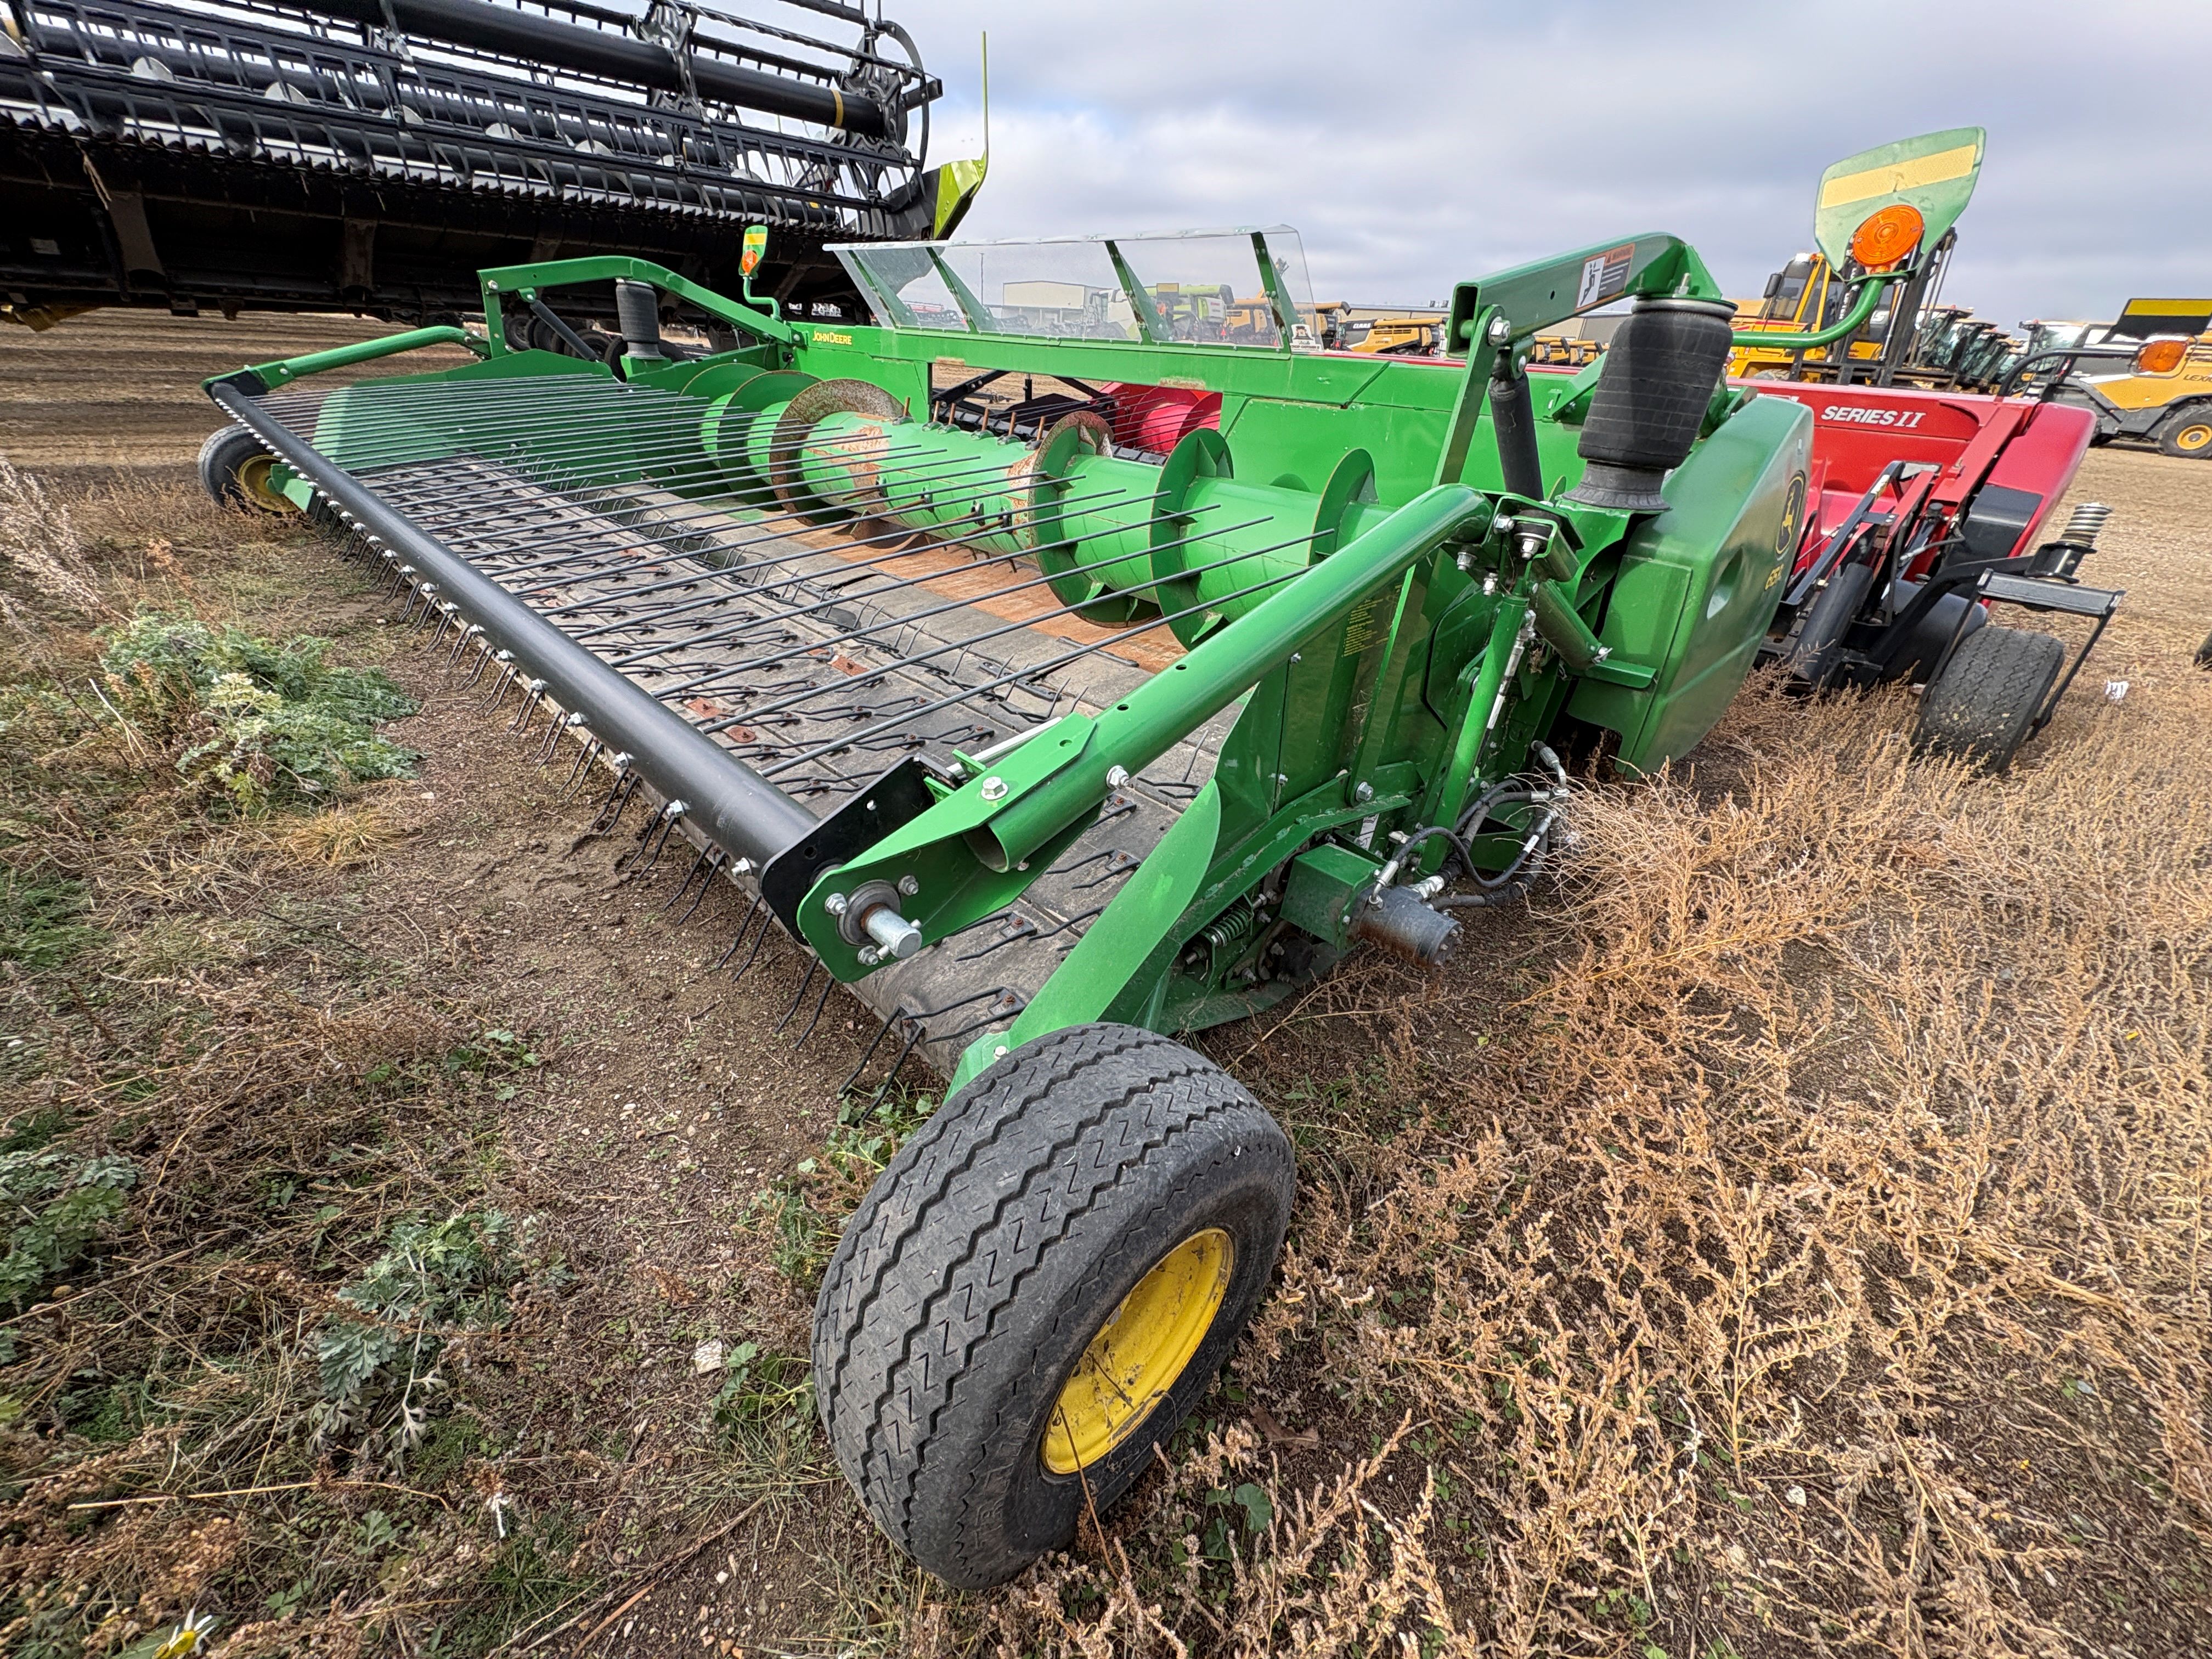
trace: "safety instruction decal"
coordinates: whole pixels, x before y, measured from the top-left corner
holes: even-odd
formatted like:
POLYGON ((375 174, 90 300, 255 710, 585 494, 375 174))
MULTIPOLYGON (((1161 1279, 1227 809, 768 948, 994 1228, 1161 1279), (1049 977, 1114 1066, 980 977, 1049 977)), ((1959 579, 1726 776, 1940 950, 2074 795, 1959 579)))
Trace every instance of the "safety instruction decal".
POLYGON ((1633 243, 1615 247, 1589 258, 1583 263, 1576 300, 1577 311, 1613 299, 1626 290, 1635 251, 1633 243))

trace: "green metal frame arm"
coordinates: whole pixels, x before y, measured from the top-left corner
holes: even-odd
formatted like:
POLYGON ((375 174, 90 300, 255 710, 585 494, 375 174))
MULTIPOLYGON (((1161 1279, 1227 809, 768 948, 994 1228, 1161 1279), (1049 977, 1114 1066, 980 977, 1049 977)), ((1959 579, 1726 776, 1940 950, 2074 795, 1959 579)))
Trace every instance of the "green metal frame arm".
MULTIPOLYGON (((526 298, 540 289, 623 277, 651 283, 760 338, 789 345, 798 339, 798 331, 791 324, 703 287, 659 264, 630 256, 606 255, 497 267, 479 271, 487 319, 500 315, 500 295, 514 293, 526 298)), ((499 330, 492 328, 490 349, 496 356, 507 349, 499 330)))
POLYGON ((980 1037, 965 1051, 948 1089, 957 1090, 999 1055, 1051 1032, 1103 1018, 1185 914, 1209 870, 1222 822, 1219 784, 1209 781, 1126 882, 1007 1032, 980 1037))
POLYGON ((1026 794, 1014 795, 983 828, 1006 866, 1026 860, 1066 823, 1095 809, 1112 789, 1107 774, 1116 766, 1135 775, 1256 684, 1319 631, 1334 626, 1376 591, 1395 582, 1445 538, 1474 523, 1487 526, 1491 508, 1488 498, 1463 484, 1433 487, 1319 565, 1302 572, 1256 606, 1096 716, 1091 738, 1072 763, 1026 794))
POLYGON ((1115 784, 1114 773, 1137 774, 1379 589, 1388 586, 1454 533, 1489 520, 1489 498, 1462 484, 1432 487, 1320 564, 1300 572, 1265 600, 1097 715, 1068 714, 871 848, 864 858, 822 875, 799 908, 799 927, 834 975, 849 981, 872 967, 842 932, 828 900, 879 880, 913 893, 907 916, 933 941, 994 910, 1018 896, 1091 821, 1115 784))
POLYGON ((1103 244, 1130 305, 1140 342, 1149 344, 1160 343, 1167 337, 1149 289, 1138 279, 1115 241, 1109 240, 1103 244))
POLYGON ((972 331, 978 333, 1000 332, 998 324, 987 306, 944 260, 933 247, 928 252, 931 264, 967 320, 972 331))
POLYGON ((1801 332, 1741 331, 1732 333, 1732 343, 1738 346, 1756 346, 1792 350, 1821 347, 1840 340, 1863 326, 1875 309, 1887 286, 1914 275, 1911 268, 1903 268, 1894 271, 1876 273, 1864 279, 1847 313, 1834 324, 1817 331, 1801 332))
POLYGON ((1287 351, 1293 348, 1295 330, 1297 319, 1294 303, 1285 289, 1262 232, 1255 231, 1250 236, 1263 288, 1278 325, 1279 349, 1287 351))
POLYGON ((1455 351, 1474 342, 1477 309, 1493 306, 1508 321, 1510 340, 1522 341, 1572 316, 1628 295, 1714 299, 1723 298, 1718 285, 1692 246, 1667 233, 1644 233, 1609 244, 1600 244, 1498 272, 1455 287, 1449 317, 1447 349, 1455 351))
POLYGON ((203 390, 220 381, 234 381, 243 377, 259 381, 263 392, 301 378, 434 345, 459 343, 482 357, 490 350, 484 338, 459 327, 443 325, 422 328, 313 353, 257 364, 203 381, 203 390))

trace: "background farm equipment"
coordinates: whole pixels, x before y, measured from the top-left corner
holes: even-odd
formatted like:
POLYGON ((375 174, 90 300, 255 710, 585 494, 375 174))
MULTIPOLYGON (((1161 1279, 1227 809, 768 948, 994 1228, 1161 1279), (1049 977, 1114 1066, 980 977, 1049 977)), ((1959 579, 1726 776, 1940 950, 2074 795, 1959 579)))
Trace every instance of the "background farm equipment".
POLYGON ((1692 250, 1645 234, 1460 286, 1449 322, 1468 352, 1455 368, 1299 349, 1303 258, 1279 231, 1073 243, 841 247, 876 325, 796 322, 636 260, 602 258, 486 270, 479 363, 324 390, 313 373, 458 334, 443 329, 218 378, 209 391, 267 456, 259 494, 335 515, 406 597, 402 618, 576 785, 605 769, 599 830, 641 825, 627 869, 684 859, 678 895, 732 881, 750 902, 721 960, 744 971, 775 933, 810 963, 784 1022, 803 1042, 842 981, 883 1021, 855 1086, 920 1054, 955 1086, 854 1217, 823 1286, 813 1362, 830 1441, 884 1529, 933 1571, 964 1584, 1004 1578, 1132 1482, 1220 1364, 1264 1288, 1285 1221, 1292 1166, 1283 1135, 1238 1085, 1169 1037, 1264 1008, 1366 943, 1432 963, 1453 939, 1455 906, 1498 902, 1540 856, 1565 799, 1565 755, 1605 744, 1626 769, 1652 768, 1696 742, 1731 699, 1764 638, 1805 489, 1810 415, 1722 385, 1729 310, 1692 250), (512 346, 501 319, 614 280, 627 342, 617 368, 512 346), (1273 325, 1248 343, 1168 341, 1152 285, 1209 282, 1267 296, 1273 325), (1571 377, 1522 373, 1524 343, 1584 305, 1636 302, 1605 362, 1571 377), (1093 337, 1021 335, 1007 327, 1040 281, 1118 288, 1139 338, 1102 312, 1093 337), (1165 454, 1116 441, 1116 400, 1138 388, 1219 398, 1218 426, 1187 423, 1165 454), (665 355, 656 319, 667 302, 708 313, 747 343, 686 362, 665 355), (1016 403, 981 404, 982 380, 1021 386, 1016 403))
POLYGON ((1924 356, 1921 317, 1939 294, 1956 240, 1954 224, 1972 198, 1983 158, 1985 135, 1981 128, 1960 128, 1881 145, 1834 163, 1822 173, 1814 200, 1815 251, 1800 254, 1769 278, 1760 307, 1736 322, 1740 337, 1729 364, 1730 375, 1852 384, 1956 384, 1955 370, 1924 356), (1906 255, 1913 258, 1911 276, 1890 289, 1865 284, 1868 271, 1892 270, 1906 255), (1867 204, 1879 198, 1886 207, 1869 214, 1867 204))
POLYGON ((1915 742, 1926 751, 1968 755, 1990 771, 2003 770, 2021 744, 2047 722, 2123 596, 2081 585, 2076 574, 2108 515, 2100 505, 2078 507, 2057 537, 2039 545, 2036 537, 2076 472, 2094 425, 2086 411, 2063 404, 1889 388, 1819 386, 1762 381, 1760 391, 1806 406, 1816 420, 1808 513, 1764 656, 1780 659, 1812 689, 1906 679, 1928 685, 1915 742), (2055 636, 1987 624, 1991 604, 2087 618, 2087 633, 2071 659, 2055 636))
POLYGON ((2139 298, 2129 301, 2118 319, 2108 325, 2027 325, 2030 337, 2004 364, 1998 391, 2033 394, 2082 407, 2094 415, 2096 443, 2122 437, 2154 441, 2163 453, 2184 459, 2212 458, 2212 301, 2139 298))
POLYGON ((734 291, 742 227, 762 221, 779 232, 762 286, 793 307, 860 315, 855 297, 826 241, 945 234, 981 183, 981 162, 927 167, 929 106, 942 93, 904 29, 839 0, 793 0, 841 37, 833 40, 676 0, 659 0, 638 16, 574 0, 521 6, 498 0, 5 0, 0 25, 0 316, 40 327, 93 306, 159 306, 173 310, 350 309, 388 319, 453 321, 476 305, 476 270, 521 258, 614 251, 639 254, 734 291))

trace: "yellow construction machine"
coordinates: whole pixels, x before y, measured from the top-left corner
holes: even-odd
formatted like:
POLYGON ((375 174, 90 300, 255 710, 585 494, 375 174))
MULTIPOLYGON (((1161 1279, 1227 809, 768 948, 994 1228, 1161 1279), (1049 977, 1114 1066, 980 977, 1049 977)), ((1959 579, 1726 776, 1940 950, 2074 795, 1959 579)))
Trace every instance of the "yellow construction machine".
MULTIPOLYGON (((1816 251, 1801 252, 1769 277, 1760 301, 1738 301, 1739 313, 1731 327, 1738 336, 1756 333, 1792 334, 1815 331, 1832 324, 1840 315, 1851 281, 1839 276, 1822 253, 1816 251)), ((1819 347, 1799 350, 1747 342, 1732 349, 1727 371, 1731 378, 1812 378, 1801 372, 1806 366, 1828 365, 1832 348, 1819 347)), ((1851 339, 1844 348, 1850 359, 1869 362, 1878 359, 1882 343, 1870 337, 1851 339)))
POLYGON ((2097 418, 2096 442, 2124 437, 2155 441, 2163 453, 2181 458, 2212 459, 2212 298, 2144 297, 2130 300, 2112 324, 2082 325, 2027 325, 2032 339, 2009 365, 1997 390, 2007 392, 2040 389, 2042 397, 2087 408, 2097 418))

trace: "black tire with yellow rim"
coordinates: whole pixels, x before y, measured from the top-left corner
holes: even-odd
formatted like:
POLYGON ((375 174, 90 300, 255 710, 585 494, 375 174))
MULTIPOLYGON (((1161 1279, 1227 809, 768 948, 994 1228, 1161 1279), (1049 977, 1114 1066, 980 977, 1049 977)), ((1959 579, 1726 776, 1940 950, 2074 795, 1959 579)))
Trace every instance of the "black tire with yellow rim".
POLYGON ((2187 459, 2212 459, 2212 403, 2199 403, 2190 406, 2167 419, 2159 430, 2159 447, 2164 454, 2187 459))
POLYGON ((833 1450, 878 1526, 919 1564, 956 1587, 999 1583, 1072 1539, 1085 1511, 1102 1512, 1135 1483, 1218 1372, 1265 1292, 1288 1221, 1295 1172, 1288 1139, 1249 1092, 1200 1054, 1131 1026, 1090 1024, 1056 1032, 1004 1055, 943 1106, 894 1158, 848 1224, 828 1269, 816 1310, 812 1358, 818 1408, 833 1450))
POLYGON ((217 505, 274 514, 289 514, 300 511, 295 503, 275 489, 272 473, 276 459, 256 435, 243 427, 233 425, 215 432, 204 441, 198 459, 198 473, 204 488, 217 505))

